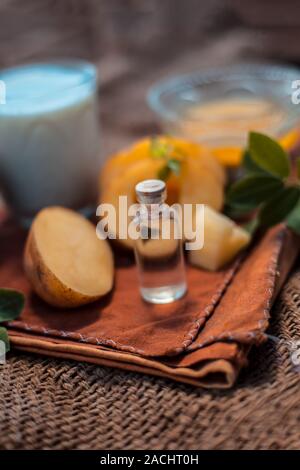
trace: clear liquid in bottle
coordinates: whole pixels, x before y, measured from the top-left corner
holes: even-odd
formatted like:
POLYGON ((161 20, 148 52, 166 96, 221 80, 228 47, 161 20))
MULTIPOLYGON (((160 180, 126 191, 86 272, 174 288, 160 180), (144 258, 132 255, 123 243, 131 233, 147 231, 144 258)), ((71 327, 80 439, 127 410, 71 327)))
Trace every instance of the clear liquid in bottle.
POLYGON ((139 237, 135 242, 135 254, 139 275, 141 296, 148 302, 159 304, 163 304, 172 302, 180 298, 185 294, 187 289, 185 267, 183 253, 182 240, 180 236, 180 221, 174 212, 164 203, 166 196, 165 182, 158 180, 146 180, 136 185, 136 190, 137 198, 140 204, 135 220, 138 229, 139 237))

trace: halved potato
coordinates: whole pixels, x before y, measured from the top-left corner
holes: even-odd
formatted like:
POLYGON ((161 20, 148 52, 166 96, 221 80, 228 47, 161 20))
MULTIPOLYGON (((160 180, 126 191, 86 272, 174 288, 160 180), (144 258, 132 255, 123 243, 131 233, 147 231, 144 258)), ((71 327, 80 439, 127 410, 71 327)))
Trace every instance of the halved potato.
POLYGON ((24 258, 24 266, 27 277, 36 293, 50 304, 59 307, 76 307, 96 300, 109 292, 113 285, 114 267, 112 251, 107 241, 98 239, 94 225, 76 212, 62 207, 49 207, 39 212, 32 224, 25 247, 24 258))

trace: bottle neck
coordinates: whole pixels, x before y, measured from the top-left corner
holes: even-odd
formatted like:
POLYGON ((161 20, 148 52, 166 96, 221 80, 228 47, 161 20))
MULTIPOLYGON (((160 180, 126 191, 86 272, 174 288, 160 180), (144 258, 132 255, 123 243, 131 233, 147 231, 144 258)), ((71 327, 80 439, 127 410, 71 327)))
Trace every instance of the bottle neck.
POLYGON ((153 219, 169 217, 169 207, 163 200, 159 203, 150 204, 140 203, 139 208, 139 214, 142 219, 149 219, 147 220, 153 219))

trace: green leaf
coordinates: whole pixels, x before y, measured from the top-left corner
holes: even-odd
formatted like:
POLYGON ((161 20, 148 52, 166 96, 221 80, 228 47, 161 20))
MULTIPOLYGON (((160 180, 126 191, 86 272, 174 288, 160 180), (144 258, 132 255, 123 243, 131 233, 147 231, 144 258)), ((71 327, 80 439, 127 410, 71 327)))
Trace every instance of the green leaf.
POLYGON ((179 176, 181 169, 181 161, 180 161, 176 159, 169 159, 167 164, 170 170, 178 176, 179 176))
POLYGON ((249 150, 252 159, 259 167, 272 174, 278 176, 282 178, 286 178, 289 174, 290 170, 289 159, 287 154, 278 142, 263 134, 258 133, 254 132, 250 132, 249 139, 249 150))
POLYGON ((172 172, 178 176, 179 176, 181 169, 181 161, 172 158, 167 161, 166 165, 165 165, 159 170, 157 175, 159 179, 166 181, 170 176, 172 172))
POLYGON ((25 300, 24 294, 15 290, 11 289, 0 288, 0 322, 4 322, 16 319, 22 311, 24 306, 25 300))
POLYGON ((168 164, 166 164, 159 170, 157 175, 160 180, 166 181, 169 177, 171 173, 171 169, 169 168, 168 164))
POLYGON ((251 156, 248 150, 246 150, 243 155, 242 162, 242 166, 246 172, 252 174, 252 173, 257 174, 257 173, 262 174, 268 174, 268 173, 255 163, 251 157, 251 156))
POLYGON ((300 178, 300 157, 298 157, 296 161, 297 169, 297 174, 299 180, 300 178))
POLYGON ((226 200, 227 204, 241 208, 244 206, 249 210, 253 209, 271 197, 283 188, 283 182, 278 178, 271 175, 263 174, 258 174, 254 175, 249 175, 233 184, 228 191, 226 200))
POLYGON ((243 227, 246 231, 252 235, 253 235, 259 226, 259 219, 256 217, 254 217, 254 218, 245 224, 244 223, 243 227))
POLYGON ((241 216, 246 215, 253 211, 253 206, 252 204, 245 205, 247 204, 241 205, 236 204, 232 205, 226 204, 224 208, 224 213, 229 217, 235 219, 240 217, 241 216))
POLYGON ((286 219, 298 202, 300 197, 300 187, 285 187, 265 203, 261 210, 259 214, 259 220, 261 224, 264 228, 270 227, 286 219))
POLYGON ((10 346, 9 339, 7 331, 4 327, 0 327, 0 340, 4 342, 5 343, 6 351, 7 353, 10 349, 10 346))
POLYGON ((163 142, 158 138, 160 137, 154 137, 151 139, 150 146, 150 151, 152 158, 157 159, 166 159, 169 155, 172 150, 172 148, 167 143, 163 142))
POLYGON ((292 229, 295 232, 300 235, 300 202, 299 200, 297 204, 294 208, 290 213, 287 218, 287 223, 288 227, 292 229))

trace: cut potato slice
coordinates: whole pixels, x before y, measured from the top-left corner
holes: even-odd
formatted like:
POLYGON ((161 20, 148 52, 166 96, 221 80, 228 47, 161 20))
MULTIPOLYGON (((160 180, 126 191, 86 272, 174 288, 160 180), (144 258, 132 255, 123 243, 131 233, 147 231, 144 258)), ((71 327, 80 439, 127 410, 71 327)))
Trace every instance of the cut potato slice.
MULTIPOLYGON (((194 265, 208 270, 215 271, 221 268, 235 257, 239 251, 240 251, 248 245, 250 241, 250 234, 236 224, 226 216, 215 211, 211 208, 205 205, 204 214, 204 245, 202 249, 188 251, 188 260, 194 265)), ((199 231, 203 228, 199 227, 199 231)))
POLYGON ((26 244, 24 256, 24 266, 26 274, 35 292, 47 302, 52 305, 60 307, 76 307, 96 300, 109 292, 112 288, 113 283, 114 267, 112 251, 107 241, 98 239, 94 225, 76 212, 60 207, 50 207, 39 212, 32 224, 26 244))

